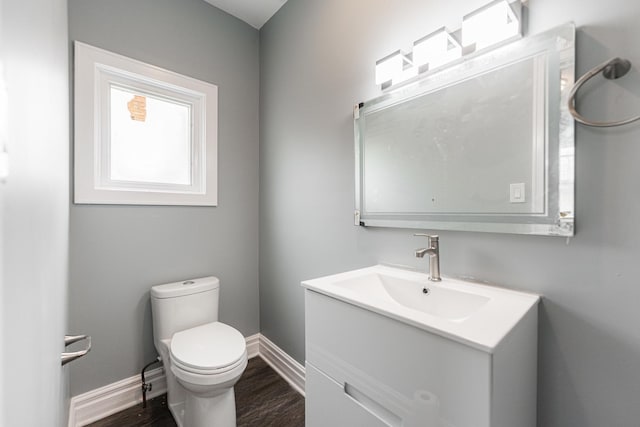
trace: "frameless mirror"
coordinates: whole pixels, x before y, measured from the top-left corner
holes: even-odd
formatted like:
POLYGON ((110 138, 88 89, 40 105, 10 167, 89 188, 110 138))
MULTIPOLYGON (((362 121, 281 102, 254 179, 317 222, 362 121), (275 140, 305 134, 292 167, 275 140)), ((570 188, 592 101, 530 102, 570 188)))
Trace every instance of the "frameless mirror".
POLYGON ((539 35, 525 38, 488 52, 467 56, 445 68, 422 76, 373 100, 360 104, 355 121, 356 157, 356 221, 357 225, 569 236, 574 233, 574 123, 567 109, 567 96, 574 81, 575 29, 571 23, 539 35))

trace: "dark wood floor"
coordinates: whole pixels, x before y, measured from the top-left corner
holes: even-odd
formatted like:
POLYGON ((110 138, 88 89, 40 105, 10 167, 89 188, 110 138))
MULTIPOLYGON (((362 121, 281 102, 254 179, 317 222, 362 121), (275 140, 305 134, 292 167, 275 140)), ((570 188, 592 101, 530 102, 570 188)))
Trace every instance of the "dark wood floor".
MULTIPOLYGON (((298 393, 270 367, 259 356, 249 360, 248 366, 235 388, 237 420, 237 427, 304 427, 304 397, 298 393)), ((141 404, 89 425, 93 427, 119 427, 136 426, 175 427, 176 425, 166 405, 166 394, 149 401, 146 409, 143 410, 141 404)))

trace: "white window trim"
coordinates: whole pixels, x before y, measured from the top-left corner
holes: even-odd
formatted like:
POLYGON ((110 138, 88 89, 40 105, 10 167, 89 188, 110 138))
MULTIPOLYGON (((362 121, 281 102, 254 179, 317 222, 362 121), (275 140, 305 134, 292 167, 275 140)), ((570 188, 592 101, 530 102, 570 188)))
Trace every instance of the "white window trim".
POLYGON ((74 153, 74 202, 80 204, 182 205, 217 206, 217 143, 218 125, 217 86, 75 41, 75 65, 74 124, 75 130, 74 153), (194 106, 193 149, 201 154, 192 156, 192 185, 117 182, 106 179, 101 171, 108 165, 108 130, 101 125, 106 124, 103 99, 113 82, 116 86, 135 87, 154 95, 167 97, 194 106))

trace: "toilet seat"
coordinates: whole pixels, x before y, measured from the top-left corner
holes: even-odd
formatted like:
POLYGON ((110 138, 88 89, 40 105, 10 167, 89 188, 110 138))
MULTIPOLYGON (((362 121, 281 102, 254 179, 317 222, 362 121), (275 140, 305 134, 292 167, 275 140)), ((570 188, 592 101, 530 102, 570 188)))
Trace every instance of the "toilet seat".
POLYGON ((230 326, 220 322, 212 322, 173 334, 170 347, 170 356, 172 364, 180 370, 199 375, 216 375, 231 371, 246 363, 247 358, 246 347, 246 341, 240 332, 230 326))

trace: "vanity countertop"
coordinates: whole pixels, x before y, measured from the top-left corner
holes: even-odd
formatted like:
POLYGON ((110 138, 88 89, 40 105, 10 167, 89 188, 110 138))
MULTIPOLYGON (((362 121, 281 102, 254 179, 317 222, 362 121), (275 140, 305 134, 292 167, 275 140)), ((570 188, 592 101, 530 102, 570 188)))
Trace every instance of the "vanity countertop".
POLYGON ((535 309, 540 299, 538 295, 482 284, 444 277, 441 282, 428 281, 428 274, 382 265, 369 267, 314 279, 302 281, 302 286, 309 290, 329 296, 413 326, 451 339, 487 352, 492 353, 503 339, 531 309, 535 309))

